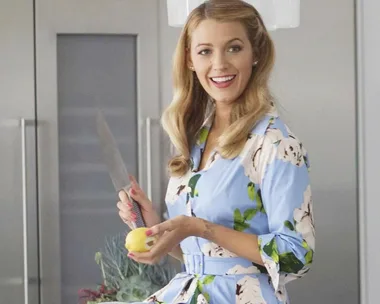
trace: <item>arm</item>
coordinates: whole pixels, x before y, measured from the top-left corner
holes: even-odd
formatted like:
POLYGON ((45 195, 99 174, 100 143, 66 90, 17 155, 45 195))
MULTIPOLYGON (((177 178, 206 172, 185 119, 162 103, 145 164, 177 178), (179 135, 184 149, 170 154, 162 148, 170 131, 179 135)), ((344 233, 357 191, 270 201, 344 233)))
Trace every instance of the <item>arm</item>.
POLYGON ((260 187, 256 187, 258 195, 261 199, 264 208, 263 212, 267 213, 269 232, 265 235, 255 235, 237 231, 202 220, 198 220, 196 232, 197 236, 205 238, 238 255, 266 267, 276 290, 278 286, 280 273, 285 274, 287 282, 303 275, 308 271, 313 258, 315 243, 315 235, 312 208, 311 194, 309 181, 307 157, 306 152, 295 137, 284 137, 280 130, 269 130, 272 134, 267 135, 260 149, 262 151, 258 168, 263 168, 260 179, 251 178, 252 182, 260 183, 260 187))
POLYGON ((199 218, 192 218, 196 221, 195 226, 197 227, 195 233, 197 237, 201 237, 215 243, 224 248, 234 253, 239 256, 247 259, 257 264, 264 265, 261 256, 258 244, 258 237, 255 235, 242 232, 231 229, 224 226, 215 224, 199 218))

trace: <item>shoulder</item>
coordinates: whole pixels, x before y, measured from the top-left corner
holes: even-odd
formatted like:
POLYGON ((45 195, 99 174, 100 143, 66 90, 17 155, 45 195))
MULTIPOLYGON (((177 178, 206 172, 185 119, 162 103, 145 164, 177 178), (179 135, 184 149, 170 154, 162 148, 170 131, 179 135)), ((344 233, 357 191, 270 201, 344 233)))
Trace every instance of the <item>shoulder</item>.
POLYGON ((289 162, 294 165, 300 167, 305 165, 309 168, 308 154, 303 144, 278 115, 266 115, 263 119, 256 124, 248 138, 245 146, 240 155, 245 173, 256 183, 260 183, 267 166, 274 162, 286 163, 289 162))
POLYGON ((270 115, 266 115, 262 120, 258 122, 251 132, 247 140, 246 147, 244 148, 257 148, 261 147, 265 145, 271 148, 271 150, 277 150, 285 145, 289 145, 290 149, 293 145, 295 149, 298 147, 303 150, 304 153, 307 153, 305 148, 303 144, 299 139, 292 131, 284 121, 278 116, 270 115))

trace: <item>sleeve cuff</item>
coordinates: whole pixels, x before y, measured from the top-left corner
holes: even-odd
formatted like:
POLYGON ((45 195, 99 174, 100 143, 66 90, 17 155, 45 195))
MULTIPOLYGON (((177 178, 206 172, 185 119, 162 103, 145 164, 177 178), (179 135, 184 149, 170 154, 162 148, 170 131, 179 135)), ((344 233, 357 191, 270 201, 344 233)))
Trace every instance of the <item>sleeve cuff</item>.
POLYGON ((280 269, 279 260, 279 256, 275 239, 275 235, 271 234, 264 235, 258 236, 258 243, 261 257, 264 263, 264 265, 267 270, 272 282, 272 283, 276 293, 279 289, 280 269))

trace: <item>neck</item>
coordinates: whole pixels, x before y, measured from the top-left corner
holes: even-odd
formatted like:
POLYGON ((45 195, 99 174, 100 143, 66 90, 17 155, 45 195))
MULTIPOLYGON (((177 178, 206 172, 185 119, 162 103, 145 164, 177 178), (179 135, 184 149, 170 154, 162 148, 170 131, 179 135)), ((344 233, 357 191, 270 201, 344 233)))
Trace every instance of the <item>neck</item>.
POLYGON ((213 129, 222 132, 229 126, 230 122, 231 105, 227 104, 224 104, 216 103, 215 111, 215 115, 213 125, 213 129))

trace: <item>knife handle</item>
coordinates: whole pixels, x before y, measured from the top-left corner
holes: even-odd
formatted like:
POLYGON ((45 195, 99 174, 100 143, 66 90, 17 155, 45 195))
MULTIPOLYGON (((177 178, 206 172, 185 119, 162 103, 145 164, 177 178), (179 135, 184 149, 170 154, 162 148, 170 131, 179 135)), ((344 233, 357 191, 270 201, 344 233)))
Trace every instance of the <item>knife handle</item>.
POLYGON ((136 214, 136 221, 134 222, 136 228, 145 227, 146 227, 141 211, 139 203, 134 200, 130 195, 129 193, 129 189, 124 189, 128 197, 128 198, 132 204, 132 212, 136 214))

